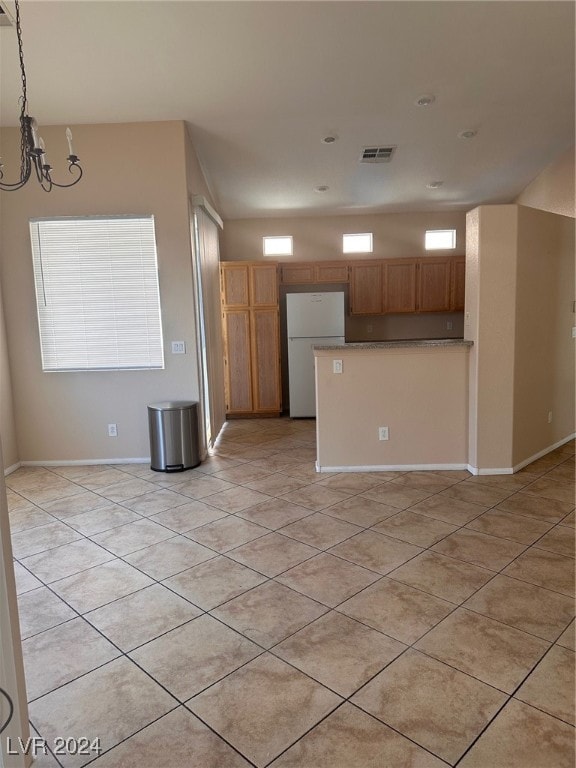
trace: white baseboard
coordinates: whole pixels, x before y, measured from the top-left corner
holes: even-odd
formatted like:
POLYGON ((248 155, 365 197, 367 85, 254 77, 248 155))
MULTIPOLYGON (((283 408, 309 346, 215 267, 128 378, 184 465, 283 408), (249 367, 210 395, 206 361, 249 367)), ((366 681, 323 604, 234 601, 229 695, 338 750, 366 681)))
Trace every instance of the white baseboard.
POLYGON ((546 448, 525 460, 514 466, 514 472, 518 471, 534 461, 544 456, 559 447, 574 439, 576 437, 576 433, 572 433, 572 434, 565 438, 546 448))
POLYGON ((20 466, 43 466, 47 467, 56 466, 73 466, 94 465, 133 464, 150 463, 150 457, 146 458, 117 458, 95 459, 63 460, 28 461, 22 461, 20 466))
POLYGON ((576 432, 568 436, 538 452, 512 467, 498 468, 478 468, 468 464, 467 469, 474 475, 492 475, 513 474, 535 461, 574 439, 576 436, 576 432))
POLYGON ((317 461, 315 465, 316 472, 323 473, 364 472, 410 471, 458 470, 468 469, 468 465, 464 463, 452 464, 413 464, 393 465, 339 466, 320 466, 317 461))
POLYGON ((504 475, 513 474, 514 470, 512 467, 506 468, 481 468, 475 467, 471 465, 467 465, 467 468, 470 473, 474 475, 504 475))
POLYGON ((4 476, 8 476, 9 475, 21 467, 21 463, 17 462, 4 470, 4 476))

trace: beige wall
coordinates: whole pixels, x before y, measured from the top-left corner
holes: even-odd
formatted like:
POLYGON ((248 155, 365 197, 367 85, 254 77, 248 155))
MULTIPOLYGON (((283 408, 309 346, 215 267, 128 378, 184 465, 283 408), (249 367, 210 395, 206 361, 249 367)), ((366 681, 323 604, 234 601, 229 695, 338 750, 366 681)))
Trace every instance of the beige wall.
POLYGON ((576 214, 575 175, 575 148, 572 147, 544 170, 524 189, 515 202, 522 205, 574 218, 576 214))
POLYGON ((470 362, 470 393, 469 460, 471 465, 484 472, 491 470, 508 471, 570 436, 574 431, 574 351, 571 328, 574 323, 572 304, 574 296, 574 223, 572 219, 515 205, 481 206, 467 216, 467 246, 465 337, 474 341, 470 362), (548 424, 548 411, 553 413, 552 423, 548 424))
MULTIPOLYGON (((263 258, 263 236, 292 235, 294 247, 293 261, 327 260, 344 258, 342 251, 342 237, 344 233, 373 232, 374 253, 367 255, 346 254, 346 259, 418 257, 431 254, 424 250, 424 234, 426 229, 457 229, 457 253, 463 253, 465 242, 465 211, 449 211, 444 212, 432 212, 360 215, 298 217, 227 220, 222 239, 222 259, 227 261, 240 260, 255 260, 263 258)), ((435 255, 445 252, 435 251, 435 255)))
MULTIPOLYGON (((34 181, 14 195, 3 193, 1 238, 2 268, 0 276, 3 291, 12 377, 16 427, 21 461, 88 460, 149 457, 147 403, 168 399, 198 399, 198 378, 192 282, 186 156, 186 134, 184 122, 173 122, 79 126, 74 128, 75 145, 85 170, 85 177, 75 188, 44 193, 34 181), (28 224, 30 217, 126 213, 155 215, 166 366, 164 371, 129 372, 42 373, 41 368, 28 224), (170 355, 170 340, 186 340, 187 355, 170 355), (107 423, 118 423, 118 438, 107 437, 107 423)), ((42 128, 52 165, 62 172, 65 153, 64 128, 58 127, 42 128)), ((2 146, 6 177, 18 164, 15 129, 3 131, 2 146)))
POLYGON ((15 466, 19 460, 19 455, 14 421, 12 389, 4 313, 2 294, 0 283, 0 439, 3 445, 4 466, 5 470, 15 466))
POLYGON ((316 362, 318 459, 319 468, 370 468, 466 466, 467 462, 468 382, 468 346, 430 348, 322 350, 315 352, 316 362), (379 426, 389 426, 390 441, 379 441, 378 430, 379 426), (343 374, 332 373, 332 359, 343 359, 343 374))
POLYGON ((486 469, 510 468, 512 463, 515 319, 517 218, 517 206, 484 206, 468 215, 468 241, 475 244, 475 251, 467 254, 466 281, 465 338, 474 342, 471 357, 470 388, 471 418, 469 458, 471 466, 486 469))
POLYGON ((553 445, 575 432, 574 343, 571 333, 576 321, 572 308, 574 297, 574 219, 520 206, 518 210, 518 232, 517 281, 515 325, 514 399, 513 464, 517 465, 549 446, 553 445), (549 411, 553 420, 548 424, 549 411))

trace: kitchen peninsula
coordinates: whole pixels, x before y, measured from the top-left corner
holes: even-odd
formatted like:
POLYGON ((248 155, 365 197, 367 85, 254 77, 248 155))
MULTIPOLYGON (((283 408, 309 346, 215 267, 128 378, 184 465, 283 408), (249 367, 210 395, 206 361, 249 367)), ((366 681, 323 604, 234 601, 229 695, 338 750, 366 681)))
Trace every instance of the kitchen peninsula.
POLYGON ((469 351, 473 342, 460 339, 434 339, 345 344, 331 347, 315 346, 317 421, 317 470, 321 472, 427 469, 462 469, 468 466, 468 385, 469 351), (381 439, 381 427, 387 427, 388 439, 381 439))

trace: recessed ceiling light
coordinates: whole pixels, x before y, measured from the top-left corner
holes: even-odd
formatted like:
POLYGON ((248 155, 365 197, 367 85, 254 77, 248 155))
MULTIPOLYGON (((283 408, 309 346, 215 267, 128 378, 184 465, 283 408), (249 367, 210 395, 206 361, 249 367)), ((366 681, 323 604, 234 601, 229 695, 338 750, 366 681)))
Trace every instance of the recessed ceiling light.
POLYGON ((420 96, 415 102, 415 105, 421 107, 426 107, 431 105, 435 100, 435 96, 430 94, 420 96))
POLYGON ((477 134, 477 130, 471 129, 467 129, 458 133, 458 138, 465 139, 470 139, 474 138, 477 134))
POLYGON ((443 184, 444 182, 440 180, 436 180, 438 181, 432 181, 427 184, 426 187, 430 189, 436 189, 440 188, 443 184))
POLYGON ((318 193, 323 193, 329 190, 329 186, 325 185, 319 185, 314 188, 314 191, 318 193))
POLYGON ((321 139, 322 143, 329 144, 331 144, 337 141, 337 137, 333 135, 329 135, 327 136, 326 136, 321 139))

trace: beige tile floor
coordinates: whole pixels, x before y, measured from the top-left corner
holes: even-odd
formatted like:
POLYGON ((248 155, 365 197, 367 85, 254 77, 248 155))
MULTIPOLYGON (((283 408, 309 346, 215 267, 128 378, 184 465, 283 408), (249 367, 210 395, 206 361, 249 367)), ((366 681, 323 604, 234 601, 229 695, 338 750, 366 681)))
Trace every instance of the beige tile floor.
POLYGON ((7 478, 31 722, 50 747, 56 736, 101 739, 102 754, 41 756, 38 766, 80 766, 92 761, 99 768, 441 768, 574 768, 574 443, 564 445, 513 476, 473 477, 463 471, 315 474, 314 422, 283 419, 230 422, 211 457, 197 469, 177 474, 154 473, 145 465, 22 468, 7 478))

